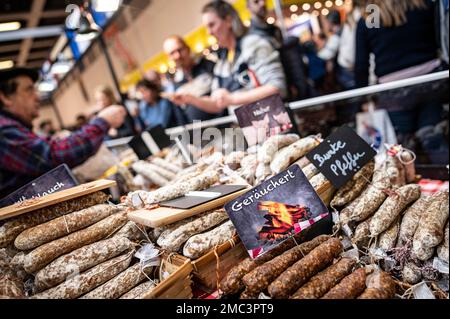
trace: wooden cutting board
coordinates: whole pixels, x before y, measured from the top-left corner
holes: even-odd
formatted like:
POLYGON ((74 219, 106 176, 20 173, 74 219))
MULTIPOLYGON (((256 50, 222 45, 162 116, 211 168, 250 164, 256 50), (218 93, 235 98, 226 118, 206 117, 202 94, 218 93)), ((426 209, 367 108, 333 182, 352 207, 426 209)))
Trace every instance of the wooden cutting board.
POLYGON ((0 210, 0 220, 2 220, 17 216, 36 210, 79 197, 93 193, 116 185, 116 181, 106 180, 99 180, 84 184, 65 190, 41 197, 28 200, 24 202, 5 207, 0 210))
POLYGON ((207 211, 221 207, 230 201, 250 190, 250 187, 231 194, 213 200, 201 205, 199 205, 189 209, 179 209, 175 208, 161 207, 151 210, 146 210, 144 209, 138 210, 128 213, 128 219, 142 225, 154 228, 164 226, 207 211))

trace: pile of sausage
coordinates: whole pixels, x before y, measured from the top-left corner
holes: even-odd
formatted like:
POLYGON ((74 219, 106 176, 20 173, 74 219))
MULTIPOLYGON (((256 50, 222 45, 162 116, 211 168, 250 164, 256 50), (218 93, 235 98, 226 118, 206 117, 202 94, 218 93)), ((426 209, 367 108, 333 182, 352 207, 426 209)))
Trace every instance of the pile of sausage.
POLYGON ((400 280, 410 284, 416 284, 423 279, 423 270, 433 264, 433 259, 438 258, 448 264, 448 250, 449 240, 448 236, 449 196, 448 192, 439 192, 429 196, 422 195, 420 185, 412 183, 408 184, 412 175, 397 157, 388 157, 385 163, 375 170, 373 163, 367 166, 357 174, 349 184, 338 191, 330 205, 340 210, 339 225, 341 229, 361 251, 378 258, 389 257, 395 264, 392 270, 400 280))
POLYGON ((191 259, 196 259, 204 255, 218 246, 223 244, 233 238, 235 234, 235 229, 232 223, 228 220, 228 216, 224 209, 219 209, 200 214, 196 216, 185 219, 175 223, 157 228, 151 229, 148 236, 163 249, 170 252, 177 252, 191 259))
POLYGON ((154 281, 148 280, 152 267, 143 268, 134 256, 137 243, 146 239, 146 230, 127 220, 126 212, 118 207, 106 203, 108 196, 101 191, 47 207, 7 220, 0 228, 0 296, 6 298, 64 299, 85 298, 140 298, 154 286, 154 281), (25 281, 29 287, 25 289, 25 281))
POLYGON ((292 241, 286 241, 279 246, 254 260, 248 259, 231 269, 220 285, 220 289, 224 295, 233 295, 240 294, 240 299, 257 299, 261 293, 269 295, 272 299, 353 299, 357 298, 366 299, 388 299, 394 297, 396 289, 394 280, 387 273, 367 267, 358 268, 356 260, 350 258, 342 257, 343 247, 340 240, 326 235, 321 235, 310 241, 297 245, 292 241))

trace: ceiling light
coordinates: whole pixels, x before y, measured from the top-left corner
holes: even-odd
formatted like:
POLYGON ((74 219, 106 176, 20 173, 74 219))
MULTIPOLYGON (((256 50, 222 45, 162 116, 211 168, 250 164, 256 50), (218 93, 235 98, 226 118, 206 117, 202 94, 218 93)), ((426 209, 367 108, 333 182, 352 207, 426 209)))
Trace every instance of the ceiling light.
POLYGON ((293 14, 290 16, 291 20, 295 21, 300 17, 296 14, 293 14))
POLYGON ((2 69, 6 69, 11 68, 15 65, 14 64, 13 60, 6 60, 4 61, 0 61, 0 70, 2 69))
POLYGON ((318 2, 317 1, 314 5, 314 6, 316 9, 320 9, 322 7, 322 3, 318 2))
POLYGON ((165 73, 169 70, 168 69, 167 65, 163 64, 161 65, 160 65, 159 69, 160 73, 165 73))
POLYGON ((325 16, 329 14, 329 10, 325 8, 321 11, 321 14, 325 16))
POLYGON ((344 0, 336 0, 335 3, 336 6, 342 6, 344 4, 343 1, 344 0))
POLYGON ((0 23, 0 32, 11 31, 17 30, 20 29, 21 25, 20 22, 9 22, 5 23, 0 23))
POLYGON ((268 17, 267 19, 267 23, 270 24, 274 24, 275 22, 275 18, 273 17, 268 17))
POLYGON ((122 1, 120 0, 93 0, 93 9, 97 12, 108 12, 117 11, 122 1))
POLYGON ((195 52, 199 53, 203 51, 205 47, 204 47, 203 43, 200 43, 200 42, 196 44, 195 47, 195 52))
POLYGON ((49 82, 40 82, 38 86, 38 91, 43 92, 52 92, 56 87, 53 83, 49 82))
POLYGON ((306 4, 303 4, 302 8, 305 12, 306 11, 310 10, 311 6, 309 3, 304 3, 306 4))
POLYGON ((292 12, 295 12, 299 9, 297 5, 293 4, 295 5, 291 5, 290 7, 290 11, 292 12))
POLYGON ((333 2, 329 0, 325 2, 325 6, 328 8, 331 8, 333 6, 333 2))

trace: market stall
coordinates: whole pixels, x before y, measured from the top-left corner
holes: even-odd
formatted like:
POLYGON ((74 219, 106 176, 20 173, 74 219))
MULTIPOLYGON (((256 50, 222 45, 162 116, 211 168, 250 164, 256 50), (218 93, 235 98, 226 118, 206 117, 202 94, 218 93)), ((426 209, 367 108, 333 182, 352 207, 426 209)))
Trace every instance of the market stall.
MULTIPOLYGON (((121 175, 127 190, 113 204, 107 194, 115 182, 101 180, 0 209, 0 266, 1 296, 7 298, 42 298, 73 299, 77 298, 126 299, 158 298, 301 299, 392 299, 427 298, 448 299, 448 184, 443 181, 432 191, 419 172, 413 151, 400 145, 391 145, 377 152, 346 125, 328 134, 300 135, 290 132, 267 137, 260 145, 224 151, 216 145, 172 145, 142 160, 131 153, 127 138, 107 143, 114 153, 121 153, 122 163, 104 174, 114 179, 121 175), (245 234, 259 235, 256 240, 245 234), (327 174, 337 172, 334 179, 327 174)), ((400 83, 396 83, 293 104, 291 109, 304 109, 409 86, 449 79, 447 73, 400 83)), ((181 127, 165 131, 170 136, 189 131, 194 127, 181 127)), ((204 123, 204 127, 233 122, 234 117, 204 123)))

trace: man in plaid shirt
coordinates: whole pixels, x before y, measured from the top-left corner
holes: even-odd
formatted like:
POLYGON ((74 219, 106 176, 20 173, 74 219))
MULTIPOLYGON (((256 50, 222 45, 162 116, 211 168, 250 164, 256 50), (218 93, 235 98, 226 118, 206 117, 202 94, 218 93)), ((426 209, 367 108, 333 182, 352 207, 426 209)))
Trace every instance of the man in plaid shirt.
POLYGON ((76 132, 66 138, 58 139, 47 139, 40 137, 32 132, 32 121, 39 115, 39 99, 33 83, 38 79, 38 74, 33 70, 22 68, 15 68, 0 72, 0 199, 43 174, 63 163, 73 167, 81 164, 96 153, 108 131, 111 127, 117 128, 122 125, 126 113, 122 106, 111 106, 101 111, 96 118, 76 132))

